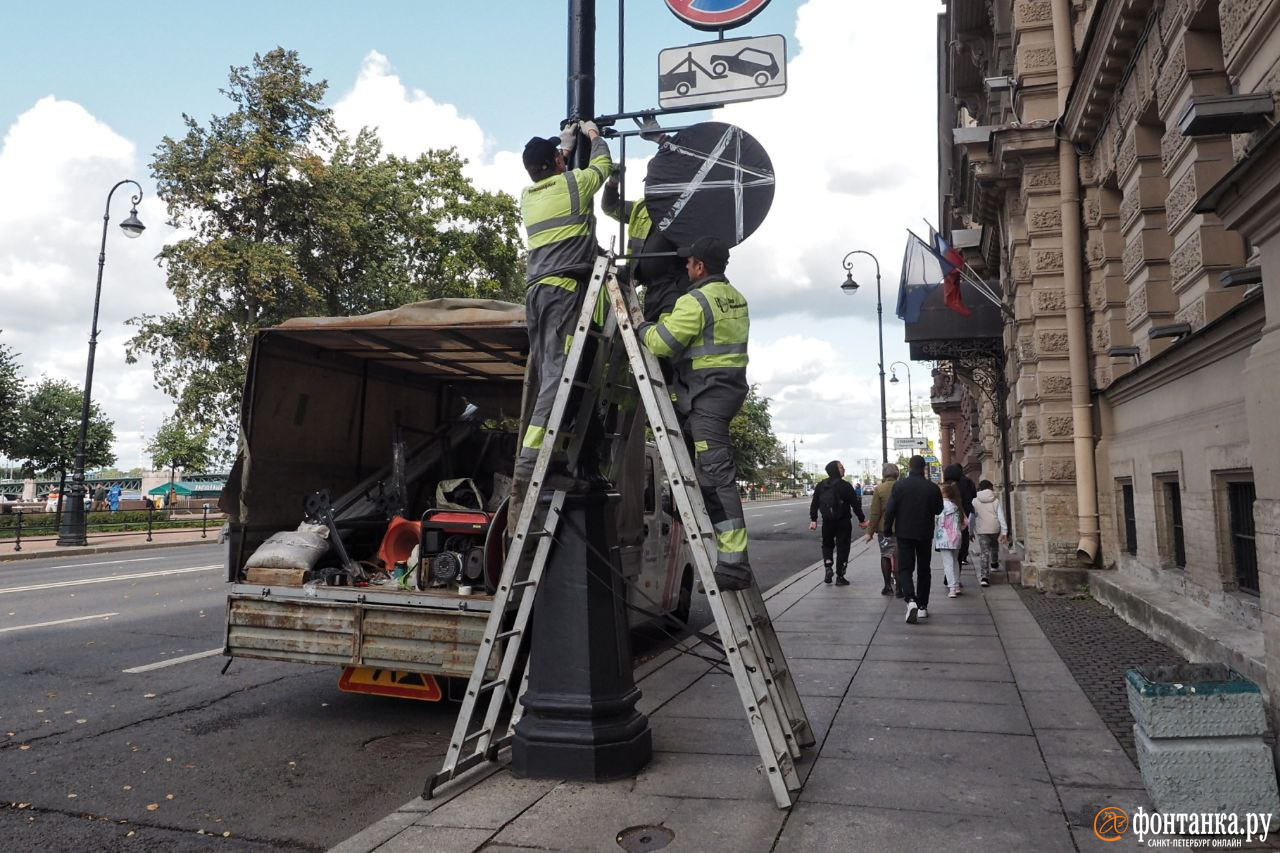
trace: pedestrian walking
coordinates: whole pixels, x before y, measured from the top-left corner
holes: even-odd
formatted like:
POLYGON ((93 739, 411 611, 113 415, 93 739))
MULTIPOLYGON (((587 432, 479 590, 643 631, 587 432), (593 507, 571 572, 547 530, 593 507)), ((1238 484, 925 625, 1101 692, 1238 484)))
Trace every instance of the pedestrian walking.
POLYGON ((111 511, 114 512, 119 511, 123 488, 120 483, 117 482, 112 484, 107 493, 107 502, 111 511))
MULTIPOLYGON (((963 515, 967 519, 973 511, 973 500, 976 495, 977 489, 971 479, 964 474, 963 467, 957 463, 952 463, 944 469, 944 482, 951 482, 957 486, 959 497, 958 505, 963 515)), ((958 556, 958 567, 962 567, 967 562, 971 543, 971 534, 967 528, 962 531, 961 543, 958 556)))
POLYGON ((895 574, 897 561, 895 537, 885 533, 885 511, 888 505, 893 487, 896 483, 900 474, 898 466, 892 463, 885 463, 882 470, 882 481, 875 486, 867 518, 867 541, 876 538, 880 553, 880 564, 884 583, 881 595, 895 595, 899 598, 904 597, 901 588, 897 586, 895 574))
POLYGON ((833 579, 833 553, 836 585, 850 585, 845 576, 852 538, 852 516, 856 515, 861 526, 866 527, 867 521, 861 508, 861 500, 854 488, 844 479, 845 469, 840 460, 832 460, 825 468, 828 478, 817 484, 811 501, 809 530, 816 530, 819 514, 822 519, 822 553, 825 570, 824 582, 830 584, 833 579))
POLYGON ((983 479, 978 485, 978 489, 974 502, 973 534, 977 537, 980 551, 979 569, 980 585, 984 587, 989 586, 989 572, 999 568, 999 545, 1007 542, 1008 528, 1002 504, 991 481, 983 479))
POLYGON ((935 517, 934 538, 933 543, 935 550, 939 553, 944 572, 944 578, 948 588, 948 597, 955 598, 960 594, 959 570, 958 555, 966 522, 959 505, 959 489, 954 482, 944 482, 941 488, 942 500, 942 511, 935 517))
POLYGON ((915 455, 910 458, 908 476, 894 483, 885 515, 885 533, 896 537, 898 564, 897 574, 899 586, 908 604, 905 621, 912 624, 928 616, 927 608, 931 583, 931 557, 934 535, 935 516, 942 511, 942 497, 939 488, 925 476, 926 463, 922 456, 915 455))
POLYGON ((108 509, 108 492, 106 486, 100 483, 96 487, 93 496, 92 511, 102 511, 108 509))

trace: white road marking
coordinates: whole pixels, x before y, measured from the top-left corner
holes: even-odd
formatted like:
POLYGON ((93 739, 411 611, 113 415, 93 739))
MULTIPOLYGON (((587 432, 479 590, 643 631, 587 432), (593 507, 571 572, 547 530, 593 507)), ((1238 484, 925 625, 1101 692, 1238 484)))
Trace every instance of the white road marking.
POLYGON ((0 595, 21 592, 36 591, 75 586, 155 577, 184 574, 221 569, 223 564, 212 565, 120 575, 83 579, 17 587, 0 588, 0 595))
POLYGON ((780 523, 776 523, 772 526, 776 527, 779 526, 783 526, 788 523, 786 522, 778 522, 780 523))
POLYGON ((158 662, 122 670, 125 674, 137 674, 217 655, 223 653, 223 648, 219 647, 210 650, 180 657, 163 660, 158 662))
POLYGON ((147 558, 134 558, 118 560, 104 559, 103 561, 90 563, 67 564, 51 566, 46 568, 51 569, 55 569, 79 567, 104 566, 120 563, 125 563, 171 559, 171 557, 149 557, 147 558))
POLYGON ((0 628, 0 633, 65 624, 76 622, 92 620, 103 619, 119 615, 118 611, 100 614, 35 623, 27 625, 16 626, 0 628))

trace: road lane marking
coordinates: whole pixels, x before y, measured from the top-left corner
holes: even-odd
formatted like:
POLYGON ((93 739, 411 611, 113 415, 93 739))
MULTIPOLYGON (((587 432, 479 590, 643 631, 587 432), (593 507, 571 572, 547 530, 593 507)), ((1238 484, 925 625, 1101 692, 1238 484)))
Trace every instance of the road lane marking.
POLYGON ((108 558, 98 562, 71 564, 56 565, 42 568, 51 569, 55 569, 79 567, 104 566, 119 563, 125 563, 171 559, 170 557, 149 557, 147 558, 134 558, 118 560, 112 560, 108 558))
POLYGON ((137 674, 217 655, 223 653, 223 648, 219 647, 210 650, 180 657, 168 659, 153 663, 122 670, 125 674, 137 674))
POLYGON ((222 563, 213 565, 121 575, 83 579, 17 587, 0 588, 0 595, 14 593, 45 590, 91 584, 184 574, 214 570, 223 568, 222 563))
POLYGON ((789 522, 778 522, 780 523, 776 523, 772 526, 776 527, 778 526, 782 526, 788 523, 789 522))
POLYGON ((27 625, 16 626, 0 628, 0 633, 65 624, 83 621, 103 619, 119 615, 118 611, 100 614, 35 623, 27 625))

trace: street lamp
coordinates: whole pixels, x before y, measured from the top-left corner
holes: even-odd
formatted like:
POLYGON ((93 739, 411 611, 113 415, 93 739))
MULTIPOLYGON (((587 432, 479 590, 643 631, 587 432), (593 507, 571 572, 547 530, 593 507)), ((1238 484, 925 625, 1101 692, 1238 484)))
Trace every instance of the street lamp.
POLYGON ((86 518, 84 506, 86 491, 84 468, 97 337, 99 308, 111 201, 115 191, 124 184, 131 184, 138 190, 132 197, 130 214, 119 226, 128 238, 137 238, 146 228, 137 217, 137 206, 143 195, 141 187, 136 181, 126 179, 116 183, 108 193, 103 217, 102 236, 98 265, 85 383, 83 391, 82 410, 70 495, 70 504, 62 517, 57 546, 87 545, 86 518))
POLYGON ((896 384, 900 381, 896 378, 896 365, 902 365, 907 374, 908 396, 909 422, 909 433, 910 437, 914 438, 914 424, 911 383, 911 377, 909 365, 901 361, 896 361, 890 365, 891 369, 891 373, 890 384, 896 384))
MULTIPOLYGON (((793 434, 792 447, 793 451, 792 458, 792 470, 793 488, 798 487, 797 464, 797 438, 793 434)), ((802 444, 804 439, 800 436, 798 443, 802 444)))
POLYGON ((846 279, 841 285, 842 292, 852 296, 860 288, 851 275, 852 265, 850 259, 855 255, 861 254, 870 257, 875 264, 876 274, 878 336, 880 400, 882 432, 882 464, 888 463, 887 418, 883 342, 883 310, 881 294, 881 275, 878 260, 871 252, 863 250, 855 250, 848 253, 841 263, 846 272, 846 279))

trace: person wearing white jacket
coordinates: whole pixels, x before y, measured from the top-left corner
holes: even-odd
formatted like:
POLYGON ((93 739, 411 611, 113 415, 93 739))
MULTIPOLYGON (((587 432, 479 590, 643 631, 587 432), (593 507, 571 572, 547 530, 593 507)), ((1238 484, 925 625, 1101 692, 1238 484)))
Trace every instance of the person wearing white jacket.
POLYGON ((981 586, 985 587, 989 585, 988 574, 999 567, 999 544, 1007 542, 1007 525, 1002 504, 990 480, 982 480, 979 484, 977 493, 973 501, 973 530, 978 540, 981 552, 979 569, 981 586))

